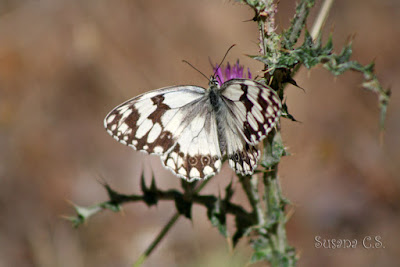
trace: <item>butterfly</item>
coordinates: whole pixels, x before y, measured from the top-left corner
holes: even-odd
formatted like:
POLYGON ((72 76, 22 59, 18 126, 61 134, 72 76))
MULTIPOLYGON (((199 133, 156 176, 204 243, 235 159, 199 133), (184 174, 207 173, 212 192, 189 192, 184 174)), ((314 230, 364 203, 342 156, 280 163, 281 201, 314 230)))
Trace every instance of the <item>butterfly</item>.
POLYGON ((260 153, 256 146, 279 122, 282 106, 280 98, 271 87, 250 79, 231 79, 220 85, 214 75, 210 79, 208 89, 197 86, 189 85, 165 87, 142 94, 127 101, 114 108, 104 119, 104 125, 108 133, 119 142, 136 150, 159 155, 164 166, 180 177, 190 181, 211 177, 220 171, 223 159, 227 159, 231 168, 237 173, 243 175, 251 175, 257 166, 260 153))

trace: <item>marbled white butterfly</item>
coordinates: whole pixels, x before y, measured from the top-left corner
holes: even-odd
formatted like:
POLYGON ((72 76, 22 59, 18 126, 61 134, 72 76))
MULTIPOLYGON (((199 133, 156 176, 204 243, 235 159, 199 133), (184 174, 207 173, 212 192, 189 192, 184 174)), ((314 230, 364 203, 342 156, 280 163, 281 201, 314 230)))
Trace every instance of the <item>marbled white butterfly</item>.
POLYGON ((114 108, 105 118, 104 125, 108 133, 121 143, 140 151, 160 155, 163 165, 180 177, 190 181, 197 179, 205 179, 219 172, 222 164, 222 159, 226 156, 232 169, 236 172, 243 175, 251 175, 256 168, 260 153, 256 146, 277 125, 281 112, 282 104, 276 92, 268 86, 249 79, 231 79, 220 85, 213 74, 210 80, 208 89, 193 85, 167 87, 145 93, 129 100, 114 108))

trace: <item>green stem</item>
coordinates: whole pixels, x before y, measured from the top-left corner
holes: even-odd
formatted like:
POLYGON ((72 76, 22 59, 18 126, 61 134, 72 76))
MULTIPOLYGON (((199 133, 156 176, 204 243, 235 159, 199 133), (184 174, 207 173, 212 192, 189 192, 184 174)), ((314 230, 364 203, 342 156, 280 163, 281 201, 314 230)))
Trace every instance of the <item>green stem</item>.
POLYGON ((296 262, 295 249, 288 245, 288 244, 285 226, 286 222, 285 207, 287 203, 286 199, 282 196, 281 189, 278 177, 278 170, 279 160, 276 159, 277 147, 276 149, 277 144, 281 144, 280 133, 274 129, 264 142, 263 161, 264 165, 267 166, 266 170, 263 176, 264 192, 264 198, 266 209, 266 216, 268 221, 269 229, 268 227, 269 232, 268 236, 269 240, 269 247, 271 251, 270 262, 272 266, 295 266, 296 262))
POLYGON ((170 219, 151 244, 148 247, 143 254, 141 254, 137 261, 132 265, 133 267, 137 267, 141 266, 144 262, 150 255, 156 247, 161 241, 176 222, 180 216, 179 212, 175 212, 175 213, 170 219))
POLYGON ((253 209, 253 213, 255 213, 257 217, 257 221, 259 225, 264 225, 266 222, 265 213, 263 208, 262 207, 260 200, 258 189, 258 177, 255 173, 251 176, 244 176, 238 175, 240 181, 249 201, 253 209))
MULTIPOLYGON (((180 215, 177 211, 170 219, 160 232, 153 241, 147 248, 144 253, 141 254, 137 260, 132 266, 135 267, 140 267, 144 262, 151 254, 157 246, 162 240, 168 232, 177 221, 179 218, 181 214, 180 215)), ((211 179, 212 178, 210 178, 200 183, 202 184, 198 185, 194 191, 194 194, 198 194, 205 186, 211 179)))

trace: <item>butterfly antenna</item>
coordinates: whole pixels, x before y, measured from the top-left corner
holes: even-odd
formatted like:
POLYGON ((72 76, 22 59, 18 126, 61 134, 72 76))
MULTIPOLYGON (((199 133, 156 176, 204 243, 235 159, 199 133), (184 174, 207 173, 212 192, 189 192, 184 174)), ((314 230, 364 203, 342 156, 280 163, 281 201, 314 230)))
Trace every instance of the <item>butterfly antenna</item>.
POLYGON ((181 61, 187 64, 192 67, 192 68, 198 72, 203 76, 209 81, 209 78, 203 73, 195 67, 190 63, 188 61, 184 60, 181 61))
POLYGON ((221 64, 218 64, 214 73, 213 77, 215 76, 218 70, 224 61, 230 50, 235 46, 237 45, 235 44, 234 44, 230 46, 226 52, 223 58, 220 63, 221 64))

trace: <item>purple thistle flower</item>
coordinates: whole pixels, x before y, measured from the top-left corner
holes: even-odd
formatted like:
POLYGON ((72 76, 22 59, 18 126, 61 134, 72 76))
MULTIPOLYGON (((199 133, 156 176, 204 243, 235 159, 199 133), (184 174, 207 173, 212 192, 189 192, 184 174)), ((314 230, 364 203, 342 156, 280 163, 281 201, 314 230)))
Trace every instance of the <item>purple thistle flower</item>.
POLYGON ((244 72, 244 66, 239 65, 239 60, 237 60, 236 65, 235 63, 232 67, 229 62, 228 62, 226 66, 220 66, 216 65, 213 69, 214 72, 219 85, 221 85, 225 82, 232 79, 252 79, 252 76, 250 72, 249 68, 247 68, 247 78, 244 72))

